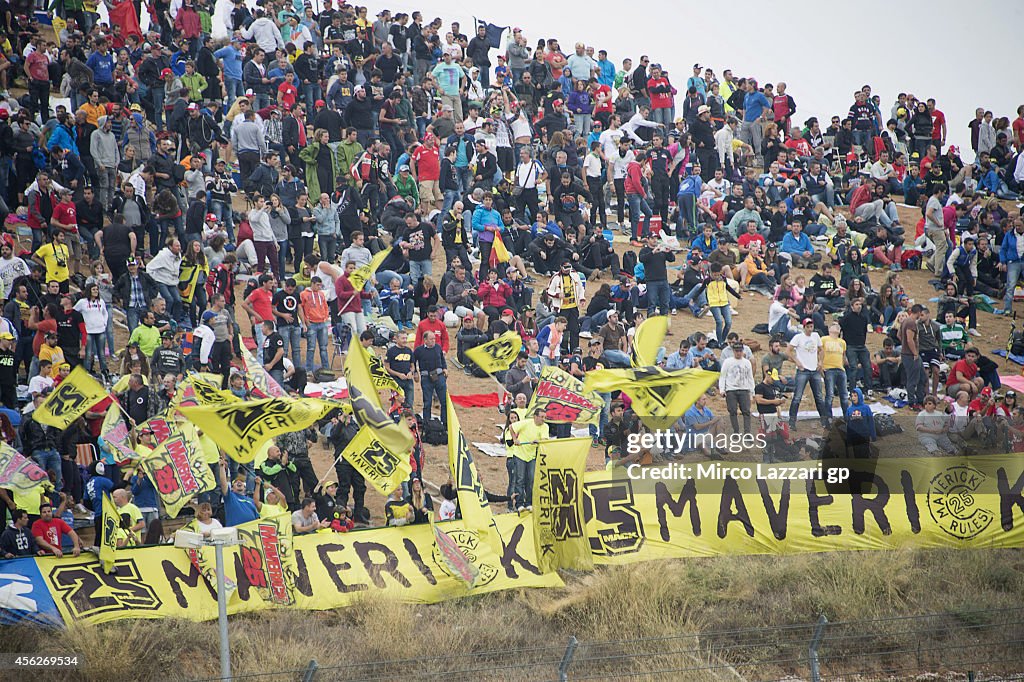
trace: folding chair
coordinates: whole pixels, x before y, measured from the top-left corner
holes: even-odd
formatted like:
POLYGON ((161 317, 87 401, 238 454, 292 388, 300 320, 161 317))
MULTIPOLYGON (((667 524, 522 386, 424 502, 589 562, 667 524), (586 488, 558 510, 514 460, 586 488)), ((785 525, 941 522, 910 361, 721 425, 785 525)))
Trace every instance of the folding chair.
POLYGON ((84 443, 76 445, 76 464, 87 469, 97 460, 97 453, 95 445, 90 443, 84 443))
POLYGON ((351 340, 351 331, 347 325, 339 322, 331 325, 329 330, 330 336, 330 369, 335 371, 335 361, 339 356, 344 359, 351 340))

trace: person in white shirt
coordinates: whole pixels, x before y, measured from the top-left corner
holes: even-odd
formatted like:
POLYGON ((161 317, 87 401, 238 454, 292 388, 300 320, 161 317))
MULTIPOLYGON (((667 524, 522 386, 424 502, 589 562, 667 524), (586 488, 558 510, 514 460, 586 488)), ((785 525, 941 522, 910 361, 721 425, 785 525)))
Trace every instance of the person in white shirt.
POLYGON ((220 529, 223 527, 220 521, 213 516, 212 507, 207 501, 199 504, 196 510, 195 521, 196 528, 205 538, 209 538, 213 530, 220 529))
POLYGON ((734 117, 730 116, 723 127, 715 133, 715 144, 719 159, 719 166, 730 170, 735 167, 735 161, 733 145, 733 141, 735 138, 735 130, 738 125, 738 120, 734 117))
POLYGON ((256 18, 244 31, 236 31, 236 34, 247 40, 254 40, 263 51, 271 55, 275 54, 278 48, 283 50, 285 46, 280 30, 274 20, 266 17, 262 8, 256 8, 255 12, 256 18))
POLYGON ((13 255, 13 249, 10 243, 4 242, 0 245, 0 295, 9 299, 13 298, 12 284, 19 277, 29 275, 29 269, 27 263, 21 258, 13 255))
POLYGON ((743 412, 744 433, 751 433, 751 421, 750 406, 755 384, 751 362, 745 355, 744 345, 736 342, 732 347, 731 357, 725 357, 722 361, 719 379, 719 391, 725 395, 730 421, 734 433, 740 433, 737 412, 743 412))
POLYGON ((789 358, 797 367, 793 397, 789 412, 790 429, 796 429, 797 415, 806 385, 810 383, 815 404, 822 426, 828 428, 831 416, 831 410, 824 402, 824 381, 822 372, 823 360, 823 348, 821 338, 814 330, 814 320, 806 318, 802 320, 802 331, 789 341, 789 358))
POLYGON ((86 287, 84 297, 75 302, 74 309, 82 315, 85 325, 87 336, 85 367, 92 374, 94 367, 94 359, 98 357, 101 372, 106 376, 107 368, 105 353, 106 335, 109 313, 107 306, 100 296, 99 284, 94 282, 86 287))
POLYGON ((628 122, 622 125, 621 129, 627 134, 636 142, 643 143, 643 140, 635 132, 639 127, 658 128, 662 127, 659 123, 646 119, 650 111, 647 106, 641 106, 638 112, 633 115, 628 122))
POLYGON ((182 317, 183 309, 178 287, 180 267, 182 261, 180 241, 176 238, 169 238, 165 247, 158 252, 146 267, 146 272, 156 282, 160 295, 167 301, 171 318, 177 320, 182 317))

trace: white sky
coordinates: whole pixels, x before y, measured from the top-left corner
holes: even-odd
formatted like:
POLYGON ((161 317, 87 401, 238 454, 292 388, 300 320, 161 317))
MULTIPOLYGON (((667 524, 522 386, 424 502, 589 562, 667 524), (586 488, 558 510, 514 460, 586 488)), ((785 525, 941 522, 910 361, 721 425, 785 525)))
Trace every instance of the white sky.
MULTIPOLYGON (((854 2, 825 3, 806 0, 730 0, 726 3, 667 2, 655 0, 636 5, 606 0, 515 0, 505 3, 475 3, 468 0, 382 0, 366 3, 372 16, 381 9, 409 12, 420 9, 426 22, 440 15, 446 31, 452 19, 461 21, 463 32, 470 36, 474 16, 498 25, 521 26, 531 48, 539 38, 556 38, 567 53, 578 40, 606 51, 618 68, 623 58, 647 54, 668 69, 678 91, 677 104, 681 111, 682 93, 694 62, 712 68, 718 76, 728 67, 737 76, 755 76, 760 83, 785 81, 798 107, 798 122, 814 114, 827 125, 830 115, 846 113, 854 90, 867 82, 881 98, 884 117, 900 90, 923 98, 934 97, 947 118, 948 142, 970 150, 967 124, 978 105, 1014 119, 1016 107, 1024 102, 1024 78, 1020 76, 1019 28, 1024 22, 1024 2, 936 0, 858 0, 854 2)), ((230 11, 229 0, 217 0, 218 9, 230 11)), ((318 10, 322 0, 311 0, 318 10)))

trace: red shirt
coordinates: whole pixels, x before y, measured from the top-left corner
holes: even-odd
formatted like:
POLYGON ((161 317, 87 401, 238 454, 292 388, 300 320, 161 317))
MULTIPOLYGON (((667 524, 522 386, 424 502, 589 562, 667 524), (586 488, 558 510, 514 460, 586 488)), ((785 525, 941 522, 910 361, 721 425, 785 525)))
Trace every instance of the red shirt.
POLYGON ((443 353, 447 353, 449 348, 449 339, 447 329, 443 321, 439 319, 432 322, 429 317, 421 320, 416 329, 415 340, 414 346, 419 347, 423 342, 423 334, 428 331, 434 332, 436 338, 441 347, 443 353))
POLYGON ((968 380, 972 380, 978 373, 978 368, 976 364, 970 365, 966 359, 961 359, 955 363, 949 374, 947 381, 947 387, 960 383, 962 381, 956 377, 959 372, 968 380))
POLYGON ((666 78, 652 79, 648 80, 647 85, 651 103, 649 107, 653 110, 658 109, 670 108, 673 102, 673 98, 670 84, 666 78), (656 93, 651 90, 656 87, 668 87, 670 91, 662 93, 656 93))
POLYGON ((57 324, 56 320, 49 319, 51 320, 39 320, 33 340, 33 351, 35 356, 39 355, 40 349, 44 341, 45 332, 57 332, 57 324))
POLYGON ((945 116, 940 110, 936 109, 931 112, 933 122, 932 135, 932 140, 942 140, 942 128, 945 124, 945 116))
POLYGON ((52 219, 64 225, 72 225, 74 228, 68 231, 74 234, 78 233, 77 224, 77 214, 75 204, 70 202, 64 203, 63 202, 55 206, 53 212, 52 219))
POLYGON ((1024 117, 1017 117, 1012 123, 1013 138, 1012 143, 1016 145, 1019 150, 1024 146, 1024 117))
POLYGON ((421 182, 426 181, 434 181, 439 180, 440 175, 439 158, 439 151, 437 147, 433 145, 420 145, 414 152, 412 158, 416 161, 417 180, 421 182))
POLYGON ((280 95, 280 100, 282 105, 286 105, 290 108, 295 105, 297 97, 297 89, 292 83, 284 82, 277 88, 280 95))
POLYGON ((766 240, 761 234, 757 233, 752 234, 748 233, 743 233, 738 239, 738 243, 739 247, 749 250, 749 245, 753 242, 759 242, 761 245, 763 251, 766 244, 766 240))
POLYGON ((31 529, 32 535, 37 538, 41 538, 54 547, 61 548, 61 544, 62 536, 70 533, 72 529, 60 518, 53 518, 47 523, 40 518, 33 523, 31 529))
POLYGON ((31 78, 37 81, 48 81, 49 77, 48 70, 49 60, 41 50, 36 49, 25 60, 26 67, 31 78))
POLYGON ((272 301, 273 294, 265 289, 261 287, 250 293, 246 300, 257 314, 263 320, 274 320, 272 301))

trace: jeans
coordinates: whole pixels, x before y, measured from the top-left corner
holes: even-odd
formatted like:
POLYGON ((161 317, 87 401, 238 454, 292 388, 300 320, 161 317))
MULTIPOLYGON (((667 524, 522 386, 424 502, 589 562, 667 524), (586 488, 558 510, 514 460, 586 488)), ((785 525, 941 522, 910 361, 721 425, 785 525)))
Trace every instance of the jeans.
POLYGON ((710 311, 715 320, 716 334, 716 339, 720 346, 725 343, 725 340, 731 330, 732 318, 731 308, 728 304, 724 306, 711 306, 710 311))
POLYGON ((430 260, 418 261, 409 260, 409 266, 410 270, 409 277, 414 284, 419 282, 422 277, 432 275, 432 263, 430 260))
POLYGON ((908 396, 908 402, 912 405, 922 405, 925 396, 926 386, 926 374, 920 357, 901 354, 901 360, 906 381, 906 388, 908 396))
POLYGON ((329 334, 328 323, 326 322, 312 322, 307 324, 306 339, 306 362, 305 366, 308 373, 314 373, 313 357, 315 344, 319 346, 321 367, 325 368, 329 366, 328 354, 329 334))
POLYGON ((872 134, 870 130, 852 130, 853 142, 854 146, 861 146, 864 152, 867 153, 871 152, 870 146, 872 134))
POLYGON ((848 366, 846 371, 848 380, 851 387, 856 387, 859 378, 862 381, 864 390, 871 390, 873 374, 869 349, 864 346, 848 346, 846 352, 846 357, 848 361, 848 366))
POLYGON ((158 130, 164 129, 163 120, 163 109, 165 97, 164 86, 161 84, 150 89, 150 93, 153 110, 153 118, 158 130))
POLYGON ((148 309, 145 307, 129 307, 125 309, 129 335, 139 324, 142 317, 144 316, 148 309))
POLYGON ((334 262, 336 253, 337 237, 333 235, 321 234, 317 236, 321 257, 325 262, 332 263, 334 262))
POLYGON ((264 361, 263 344, 266 337, 261 323, 253 323, 253 336, 256 343, 256 354, 258 362, 262 365, 264 361))
POLYGON ((90 373, 93 371, 94 363, 94 358, 98 357, 101 372, 107 373, 107 365, 104 350, 106 346, 106 332, 96 334, 90 333, 87 336, 86 353, 86 367, 90 373))
POLYGON ((176 321, 180 320, 183 314, 183 308, 179 290, 176 286, 168 285, 157 282, 158 291, 165 300, 167 305, 168 314, 176 321))
POLYGON ((233 214, 230 204, 212 199, 209 203, 209 208, 210 212, 217 216, 223 223, 228 234, 228 243, 234 243, 233 214))
POLYGON ((411 324, 414 308, 412 300, 401 301, 394 299, 389 302, 387 313, 395 323, 407 323, 411 324))
POLYGON ((312 83, 303 84, 303 90, 306 104, 310 111, 314 111, 314 104, 317 100, 322 98, 322 89, 317 81, 312 83))
POLYGON ((653 315, 656 307, 660 310, 660 314, 665 315, 669 314, 671 297, 671 290, 667 281, 662 280, 660 281, 650 281, 647 283, 648 315, 653 315))
POLYGON ((527 461, 517 458, 513 458, 513 466, 514 480, 512 486, 512 492, 515 499, 515 503, 516 507, 524 507, 532 505, 532 497, 533 483, 535 468, 535 460, 527 461))
POLYGON ((300 362, 302 330, 298 324, 279 324, 278 328, 278 332, 282 337, 284 344, 283 349, 286 355, 291 349, 291 358, 295 367, 302 366, 300 362))
POLYGON ((831 415, 831 410, 824 404, 824 383, 822 375, 816 371, 802 369, 797 371, 795 378, 794 393, 789 412, 789 419, 791 427, 795 427, 801 399, 808 383, 810 383, 815 405, 823 426, 827 426, 831 415))
POLYGON ((423 423, 429 421, 434 397, 436 394, 439 404, 439 409, 441 421, 447 425, 447 403, 446 378, 442 373, 432 377, 428 374, 421 374, 421 386, 423 405, 423 423))
POLYGON ((825 370, 825 404, 831 412, 834 397, 838 393, 840 403, 844 416, 849 405, 848 388, 846 371, 840 368, 834 368, 825 370))
POLYGON ((602 358, 618 366, 625 367, 629 367, 631 363, 630 355, 618 349, 610 349, 604 351, 602 354, 602 358))
POLYGON ((349 327, 352 334, 356 336, 361 335, 366 328, 365 317, 361 310, 360 312, 350 312, 342 313, 341 318, 342 323, 349 327))
POLYGON ((1004 303, 1003 308, 1008 314, 1012 307, 1013 297, 1017 282, 1021 279, 1022 269, 1024 265, 1024 261, 1014 261, 1006 264, 1006 292, 1004 298, 1004 303))
POLYGON ((414 398, 414 381, 411 379, 401 379, 395 378, 395 380, 403 394, 403 406, 412 410, 414 398))
POLYGON ((630 211, 630 217, 632 236, 632 240, 636 240, 649 229, 650 221, 653 216, 653 211, 645 199, 638 194, 626 194, 630 211), (639 229, 641 213, 643 215, 644 227, 648 229, 643 231, 639 229))
POLYGON ((61 458, 57 451, 52 449, 46 450, 38 450, 32 453, 32 459, 43 469, 47 471, 55 471, 56 475, 55 484, 55 491, 61 491, 63 482, 61 458))
POLYGON ((241 80, 224 77, 224 83, 226 94, 226 103, 229 108, 235 99, 241 96, 244 92, 241 80))

